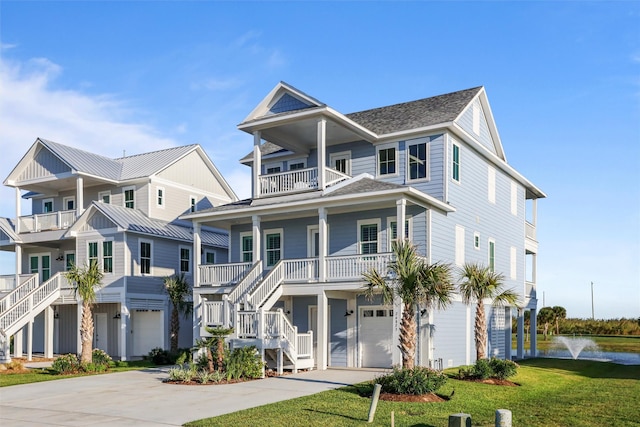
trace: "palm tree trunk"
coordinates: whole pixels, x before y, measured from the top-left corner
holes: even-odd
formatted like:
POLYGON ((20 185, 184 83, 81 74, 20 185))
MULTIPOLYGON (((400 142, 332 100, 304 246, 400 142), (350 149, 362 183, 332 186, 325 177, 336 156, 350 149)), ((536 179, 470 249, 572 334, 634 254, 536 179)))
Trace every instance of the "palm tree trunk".
POLYGON ((476 359, 478 360, 486 358, 487 327, 486 323, 486 319, 483 301, 479 300, 477 304, 476 314, 475 319, 475 336, 476 352, 477 354, 476 359))
POLYGON ((224 358, 224 337, 218 337, 217 340, 217 363, 218 371, 221 372, 223 368, 224 358))
POLYGON ((408 369, 413 369, 415 365, 415 353, 417 337, 416 332, 415 314, 413 304, 404 304, 399 336, 400 346, 399 345, 402 355, 402 367, 408 369))
POLYGON ((178 348, 178 343, 179 331, 180 327, 179 314, 177 308, 173 305, 171 315, 171 329, 170 344, 170 348, 171 352, 177 352, 178 348))
POLYGON ((208 369, 209 373, 213 373, 214 371, 213 357, 210 346, 207 346, 206 351, 207 355, 208 369))
POLYGON ((92 363, 92 348, 94 328, 92 312, 92 305, 83 300, 82 318, 80 331, 81 339, 81 363, 92 363))

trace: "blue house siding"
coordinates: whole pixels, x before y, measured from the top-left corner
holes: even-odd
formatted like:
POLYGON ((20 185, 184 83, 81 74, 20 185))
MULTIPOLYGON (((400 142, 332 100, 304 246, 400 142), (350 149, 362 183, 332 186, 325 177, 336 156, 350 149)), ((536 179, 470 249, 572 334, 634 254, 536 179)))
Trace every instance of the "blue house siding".
POLYGON ((458 301, 445 310, 441 311, 435 311, 433 318, 435 330, 433 336, 433 352, 435 360, 442 358, 444 368, 451 366, 458 366, 466 364, 467 344, 467 335, 470 321, 467 318, 467 307, 458 301))
POLYGON ((486 148, 492 153, 496 155, 496 150, 491 137, 484 111, 479 100, 475 100, 473 104, 469 106, 456 122, 459 125, 467 132, 474 137, 486 148), (475 134, 473 127, 473 105, 479 109, 480 116, 479 117, 479 134, 475 134))

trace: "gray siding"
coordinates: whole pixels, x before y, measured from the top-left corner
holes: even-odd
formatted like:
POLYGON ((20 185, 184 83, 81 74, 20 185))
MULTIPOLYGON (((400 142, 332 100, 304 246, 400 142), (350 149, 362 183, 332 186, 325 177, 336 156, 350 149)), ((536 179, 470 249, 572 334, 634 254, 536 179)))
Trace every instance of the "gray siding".
POLYGON ((226 193, 220 183, 213 174, 197 151, 192 152, 158 174, 160 178, 215 194, 226 196, 226 193))
POLYGON ((25 181, 41 178, 51 177, 58 174, 71 172, 70 168, 60 160, 47 149, 41 148, 36 154, 33 160, 28 163, 17 179, 18 183, 25 181))
MULTIPOLYGON (((466 364, 467 345, 467 329, 472 319, 467 322, 467 307, 461 303, 455 303, 445 310, 434 312, 433 352, 435 360, 442 358, 444 368, 451 366, 458 366, 466 364)), ((474 350, 470 354, 475 355, 474 350)))
POLYGON ((496 155, 496 150, 490 134, 484 111, 479 100, 476 99, 465 111, 456 122, 460 126, 471 135, 477 138, 480 143, 492 153, 496 155), (480 110, 480 131, 479 135, 474 132, 473 127, 473 104, 480 110))
POLYGON ((149 187, 151 191, 149 209, 149 217, 160 219, 167 221, 171 221, 180 216, 190 212, 190 201, 192 196, 196 198, 196 210, 204 210, 221 204, 219 200, 210 199, 203 194, 202 191, 195 189, 187 189, 174 186, 164 183, 153 182, 149 187), (157 199, 158 188, 164 188, 164 206, 158 206, 157 199))
MULTIPOLYGON (((179 270, 179 247, 182 246, 188 247, 192 253, 192 245, 186 243, 182 244, 178 242, 164 239, 150 238, 144 236, 127 233, 127 247, 130 254, 128 269, 130 277, 127 278, 127 287, 128 293, 159 294, 163 292, 162 285, 162 281, 164 277, 176 274, 179 270), (140 276, 139 258, 140 240, 149 241, 152 243, 152 256, 151 275, 140 276)), ((186 279, 191 283, 193 277, 192 272, 186 275, 186 279)))
POLYGON ((102 283, 110 288, 115 287, 120 287, 124 286, 124 282, 123 278, 125 269, 124 254, 125 243, 123 233, 107 234, 98 233, 100 234, 90 233, 92 234, 81 234, 77 236, 77 240, 76 263, 81 266, 88 264, 88 242, 98 242, 100 261, 102 264, 102 242, 110 240, 113 241, 112 247, 113 255, 113 273, 105 273, 102 283))

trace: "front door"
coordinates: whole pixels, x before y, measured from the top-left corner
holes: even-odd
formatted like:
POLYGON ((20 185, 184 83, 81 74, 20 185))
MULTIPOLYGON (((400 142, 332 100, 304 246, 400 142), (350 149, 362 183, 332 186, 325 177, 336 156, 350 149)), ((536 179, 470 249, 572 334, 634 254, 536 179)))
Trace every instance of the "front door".
POLYGON ((93 347, 95 349, 100 349, 108 353, 108 342, 107 325, 107 321, 108 317, 106 313, 95 313, 93 318, 94 322, 93 347))
POLYGON ((34 254, 29 256, 30 269, 30 273, 34 274, 38 272, 39 276, 40 282, 44 282, 51 277, 51 258, 50 254, 34 254))

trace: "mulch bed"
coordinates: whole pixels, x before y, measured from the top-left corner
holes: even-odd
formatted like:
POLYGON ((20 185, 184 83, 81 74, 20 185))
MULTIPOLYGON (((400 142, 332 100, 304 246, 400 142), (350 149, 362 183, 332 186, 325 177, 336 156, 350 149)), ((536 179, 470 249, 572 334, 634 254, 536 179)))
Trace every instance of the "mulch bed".
POLYGON ((447 398, 444 398, 433 393, 421 395, 400 394, 382 393, 380 395, 380 400, 400 402, 408 402, 431 403, 435 403, 444 402, 448 400, 447 398))

